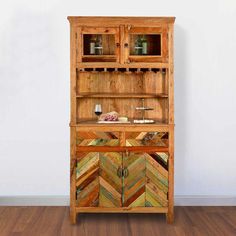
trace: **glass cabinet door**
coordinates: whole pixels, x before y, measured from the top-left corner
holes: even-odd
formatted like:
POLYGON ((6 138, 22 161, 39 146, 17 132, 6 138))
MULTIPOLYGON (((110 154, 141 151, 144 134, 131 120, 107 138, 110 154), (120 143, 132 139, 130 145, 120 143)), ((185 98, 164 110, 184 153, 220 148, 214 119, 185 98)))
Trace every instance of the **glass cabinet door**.
POLYGON ((126 28, 126 41, 124 45, 126 52, 126 63, 139 62, 167 62, 168 53, 167 49, 168 45, 167 38, 167 27, 134 27, 130 26, 126 28))
POLYGON ((101 28, 103 27, 82 27, 78 33, 79 37, 77 37, 77 62, 119 62, 120 45, 119 38, 119 28, 107 27, 101 28))

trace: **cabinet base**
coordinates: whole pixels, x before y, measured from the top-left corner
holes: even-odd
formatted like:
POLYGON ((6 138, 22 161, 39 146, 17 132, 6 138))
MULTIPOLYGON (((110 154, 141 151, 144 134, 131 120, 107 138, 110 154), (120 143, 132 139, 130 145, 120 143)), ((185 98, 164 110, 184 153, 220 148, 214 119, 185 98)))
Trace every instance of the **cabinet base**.
POLYGON ((173 223, 174 218, 173 211, 172 213, 168 212, 168 207, 119 207, 115 208, 101 207, 76 207, 75 210, 70 213, 71 224, 75 224, 76 222, 76 218, 78 213, 165 213, 166 215, 167 224, 168 223, 173 223))

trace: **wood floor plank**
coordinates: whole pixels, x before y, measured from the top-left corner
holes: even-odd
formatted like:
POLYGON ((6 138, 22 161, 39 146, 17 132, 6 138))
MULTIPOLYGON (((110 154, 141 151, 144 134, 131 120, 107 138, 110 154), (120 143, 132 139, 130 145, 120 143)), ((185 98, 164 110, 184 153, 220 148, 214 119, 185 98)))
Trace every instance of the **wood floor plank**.
POLYGON ((82 235, 86 235, 81 233, 79 234, 77 233, 78 229, 77 228, 81 226, 77 226, 80 224, 72 225, 71 226, 70 219, 69 213, 70 213, 69 207, 63 207, 64 209, 64 218, 63 218, 61 226, 59 230, 60 231, 59 236, 71 236, 82 235))
POLYGON ((2 213, 0 219, 0 235, 3 236, 7 236, 11 234, 13 228, 16 223, 16 222, 19 217, 21 212, 19 207, 6 207, 4 211, 2 213))
POLYGON ((31 228, 34 223, 43 212, 43 208, 37 207, 19 207, 20 213, 20 214, 11 232, 17 235, 21 234, 24 235, 27 233, 24 231, 30 228, 31 228))
POLYGON ((42 213, 34 223, 32 226, 32 227, 26 229, 25 232, 26 235, 32 235, 37 236, 41 235, 48 236, 55 235, 59 235, 59 231, 61 227, 62 222, 63 218, 64 220, 65 208, 61 207, 42 207, 44 208, 42 213))
POLYGON ((77 214, 77 225, 71 225, 69 217, 69 207, 0 207, 0 236, 36 236, 40 235, 47 236, 74 236, 78 235, 83 236, 141 236, 145 235, 152 236, 166 235, 171 236, 203 236, 207 235, 216 236, 220 235, 236 236, 236 207, 175 207, 175 220, 173 224, 167 224, 165 214, 97 214, 93 213, 89 214, 77 214))

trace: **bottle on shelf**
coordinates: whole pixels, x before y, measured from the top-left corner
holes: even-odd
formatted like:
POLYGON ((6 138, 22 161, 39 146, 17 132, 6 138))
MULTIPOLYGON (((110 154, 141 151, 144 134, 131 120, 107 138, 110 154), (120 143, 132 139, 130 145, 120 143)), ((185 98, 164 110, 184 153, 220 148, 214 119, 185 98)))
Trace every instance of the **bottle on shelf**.
POLYGON ((95 53, 95 38, 93 35, 90 40, 90 55, 94 55, 95 53))
POLYGON ((142 39, 140 35, 138 35, 135 41, 135 54, 138 55, 142 55, 142 39))
POLYGON ((95 43, 95 54, 98 55, 102 55, 103 54, 102 39, 101 35, 97 35, 95 43))
POLYGON ((145 35, 143 35, 142 38, 142 55, 147 55, 147 40, 145 35))

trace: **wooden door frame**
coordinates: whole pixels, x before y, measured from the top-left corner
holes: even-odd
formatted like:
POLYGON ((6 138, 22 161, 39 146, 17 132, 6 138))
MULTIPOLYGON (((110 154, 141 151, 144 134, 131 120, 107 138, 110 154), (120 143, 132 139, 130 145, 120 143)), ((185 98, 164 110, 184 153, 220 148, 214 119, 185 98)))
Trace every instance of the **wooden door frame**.
MULTIPOLYGON (((81 27, 77 27, 77 61, 78 63, 82 62, 82 59, 84 55, 83 35, 86 34, 110 34, 114 35, 115 39, 115 46, 114 44, 115 50, 114 49, 115 52, 114 56, 116 59, 115 63, 120 63, 120 56, 121 52, 120 45, 120 28, 118 27, 106 27, 97 26, 99 27, 85 26, 79 26, 81 27)), ((109 61, 106 62, 109 63, 109 61)), ((106 56, 105 54, 104 57, 106 56)))
POLYGON ((125 62, 129 64, 130 63, 152 62, 163 62, 163 63, 167 62, 168 56, 168 27, 167 25, 156 27, 158 26, 152 27, 144 27, 129 25, 125 27, 125 44, 128 44, 128 47, 124 47, 125 62), (161 55, 154 55, 140 56, 130 55, 130 45, 129 35, 132 34, 156 34, 161 35, 161 55))

